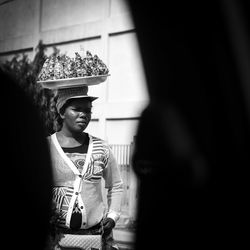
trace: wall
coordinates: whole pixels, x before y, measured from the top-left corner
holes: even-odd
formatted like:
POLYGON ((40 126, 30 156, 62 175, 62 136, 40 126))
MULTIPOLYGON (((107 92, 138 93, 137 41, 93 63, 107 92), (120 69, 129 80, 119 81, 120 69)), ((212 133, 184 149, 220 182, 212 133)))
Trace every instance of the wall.
POLYGON ((130 144, 135 134, 138 122, 141 112, 148 102, 148 98, 143 67, 137 41, 136 31, 131 16, 129 8, 125 0, 76 0, 72 1, 66 0, 14 0, 0 3, 0 60, 10 59, 15 53, 26 52, 32 60, 34 54, 34 50, 40 39, 47 45, 47 53, 50 54, 53 46, 56 46, 60 51, 72 56, 76 50, 81 53, 89 49, 93 54, 97 54, 108 66, 111 74, 107 81, 97 86, 90 86, 89 93, 100 97, 93 104, 93 119, 86 131, 107 140, 112 144, 130 144))

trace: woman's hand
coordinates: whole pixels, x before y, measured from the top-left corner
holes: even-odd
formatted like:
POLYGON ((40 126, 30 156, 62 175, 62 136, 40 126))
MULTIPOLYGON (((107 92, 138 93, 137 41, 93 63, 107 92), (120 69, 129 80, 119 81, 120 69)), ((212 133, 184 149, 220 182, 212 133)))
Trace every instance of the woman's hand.
POLYGON ((107 217, 103 219, 103 225, 104 235, 109 235, 114 227, 115 227, 115 221, 112 219, 107 217))

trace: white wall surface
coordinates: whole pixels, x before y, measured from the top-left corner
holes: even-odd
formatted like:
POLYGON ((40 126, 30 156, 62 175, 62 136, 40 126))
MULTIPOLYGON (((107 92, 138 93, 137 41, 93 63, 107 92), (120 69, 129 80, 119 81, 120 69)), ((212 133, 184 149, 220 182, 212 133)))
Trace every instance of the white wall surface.
POLYGON ((1 5, 0 8, 0 18, 1 16, 0 28, 1 32, 0 33, 0 40, 3 40, 15 37, 18 37, 32 34, 34 29, 34 21, 36 13, 34 2, 33 0, 27 0, 23 1, 13 1, 6 4, 1 5))
POLYGON ((133 141, 133 137, 136 133, 137 126, 138 124, 138 120, 131 120, 127 119, 129 120, 108 120, 107 122, 106 131, 108 139, 110 144, 129 144, 133 141))
POLYGON ((109 41, 109 54, 110 70, 112 74, 110 78, 110 82, 108 94, 108 98, 109 102, 120 102, 139 101, 143 101, 148 99, 145 81, 145 77, 140 54, 139 53, 139 46, 138 48, 136 33, 134 32, 128 32, 130 33, 118 34, 110 36, 109 41))
POLYGON ((103 19, 105 16, 105 1, 101 0, 73 0, 75 1, 67 0, 42 0, 42 18, 41 27, 42 31, 68 27, 79 24, 97 21, 103 19))

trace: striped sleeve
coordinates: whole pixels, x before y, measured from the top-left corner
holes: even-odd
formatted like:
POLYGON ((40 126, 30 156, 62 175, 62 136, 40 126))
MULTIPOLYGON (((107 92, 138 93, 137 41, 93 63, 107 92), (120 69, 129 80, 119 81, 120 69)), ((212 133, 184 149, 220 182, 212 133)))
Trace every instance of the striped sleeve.
POLYGON ((107 217, 108 217, 112 218, 115 222, 119 219, 121 211, 121 205, 123 189, 123 184, 117 162, 110 148, 110 147, 107 146, 107 165, 104 171, 104 175, 103 175, 105 182, 105 186, 108 190, 107 194, 108 208, 108 212, 107 217))

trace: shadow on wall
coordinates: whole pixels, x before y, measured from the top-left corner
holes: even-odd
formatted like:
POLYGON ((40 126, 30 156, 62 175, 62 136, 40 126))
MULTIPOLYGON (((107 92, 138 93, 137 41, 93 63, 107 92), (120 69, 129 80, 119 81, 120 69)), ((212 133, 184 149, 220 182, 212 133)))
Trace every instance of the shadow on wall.
POLYGON ((249 87, 246 83, 249 78, 249 69, 246 63, 246 55, 249 55, 248 32, 247 28, 249 8, 243 1, 221 1, 209 2, 205 1, 165 2, 150 3, 137 1, 130 1, 145 69, 151 104, 143 111, 137 134, 133 164, 140 182, 136 249, 177 249, 189 247, 202 249, 217 246, 223 247, 244 244, 239 238, 245 233, 240 224, 246 217, 245 209, 246 170, 249 166, 249 93, 249 87), (234 31, 238 31, 238 36, 234 37, 234 31))

